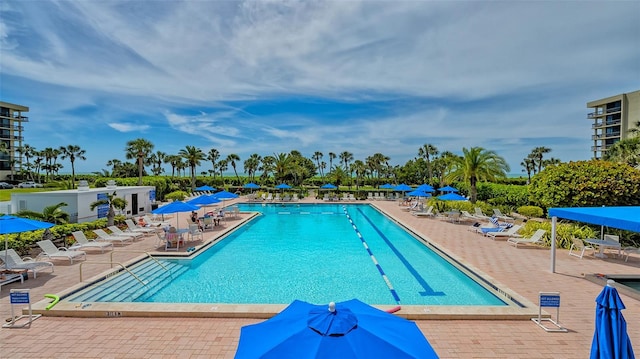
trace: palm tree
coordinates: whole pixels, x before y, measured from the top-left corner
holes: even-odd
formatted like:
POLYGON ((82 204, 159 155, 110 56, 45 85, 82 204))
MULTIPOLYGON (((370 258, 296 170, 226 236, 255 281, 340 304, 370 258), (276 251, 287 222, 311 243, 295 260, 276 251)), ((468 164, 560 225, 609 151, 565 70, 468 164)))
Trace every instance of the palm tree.
MULTIPOLYGON (((34 154, 35 148, 27 144, 22 145, 24 146, 18 148, 17 151, 20 154, 25 157, 26 161, 26 168, 29 169, 31 168, 30 163, 30 158, 34 156, 34 154)), ((27 175, 29 179, 33 180, 33 178, 30 172, 29 171, 27 175)))
POLYGON ((151 142, 147 140, 142 138, 137 138, 139 139, 128 141, 125 150, 127 159, 136 159, 138 167, 138 186, 142 186, 142 178, 144 170, 144 165, 147 161, 150 152, 153 150, 154 146, 151 142))
POLYGON ((76 145, 69 145, 66 147, 60 147, 61 155, 62 153, 61 159, 69 158, 71 164, 72 172, 72 188, 75 188, 75 162, 77 159, 82 160, 86 160, 86 157, 83 155, 87 152, 76 145))
POLYGON ((335 153, 331 152, 328 153, 330 162, 329 169, 330 173, 333 169, 333 160, 337 157, 335 153))
POLYGON ((633 167, 637 167, 640 166, 640 136, 635 136, 630 138, 618 141, 612 146, 607 149, 603 156, 603 159, 608 161, 625 163, 633 167))
POLYGON ((123 210, 127 207, 127 202, 125 199, 117 197, 116 192, 111 193, 113 194, 107 194, 107 199, 102 199, 95 201, 90 204, 90 210, 93 211, 98 207, 104 205, 108 205, 109 209, 107 215, 107 225, 110 226, 114 225, 115 209, 123 210))
POLYGON ((285 153, 280 153, 278 154, 274 154, 274 174, 276 182, 280 182, 284 180, 287 174, 290 173, 291 167, 291 158, 292 158, 289 154, 285 153))
POLYGON ((528 177, 528 182, 526 183, 530 183, 531 179, 531 175, 533 171, 535 174, 535 160, 529 156, 526 158, 522 160, 524 161, 519 164, 524 168, 522 172, 526 172, 528 177))
POLYGON ((240 185, 241 183, 239 182, 241 182, 237 172, 236 165, 236 161, 240 161, 240 157, 236 154, 229 154, 226 159, 228 163, 230 163, 233 169, 236 176, 238 183, 236 184, 240 185))
POLYGON ((178 164, 181 160, 181 157, 177 155, 167 155, 164 160, 166 164, 170 165, 172 169, 172 173, 171 175, 172 179, 175 175, 175 172, 178 166, 178 164))
POLYGON ((366 172, 366 166, 364 162, 360 160, 355 160, 353 164, 351 166, 351 171, 356 173, 356 190, 360 189, 359 188, 361 179, 363 178, 366 172))
POLYGON ((259 167, 262 160, 261 156, 255 153, 254 153, 246 160, 244 162, 243 166, 249 177, 249 180, 253 182, 254 180, 255 174, 259 167))
POLYGON ((157 151, 156 153, 151 154, 150 158, 150 162, 154 164, 152 171, 156 176, 160 175, 164 170, 162 167, 162 165, 167 155, 167 154, 161 151, 157 151))
POLYGON ((19 217, 28 218, 47 222, 55 224, 64 224, 68 223, 70 216, 67 212, 62 211, 61 207, 67 206, 69 204, 62 202, 55 205, 44 207, 43 212, 37 212, 29 210, 21 210, 15 214, 19 217))
POLYGON ((473 147, 469 149, 463 147, 463 156, 454 158, 452 171, 448 174, 447 178, 449 182, 456 181, 468 181, 470 184, 470 201, 475 204, 477 197, 477 181, 495 181, 496 178, 505 177, 510 168, 505 159, 499 156, 493 151, 486 150, 481 147, 473 147))
MULTIPOLYGON (((349 171, 349 163, 354 160, 353 159, 353 154, 347 151, 343 151, 339 156, 345 172, 346 173, 348 174, 349 179, 351 179, 351 174, 349 171)), ((349 189, 351 189, 351 181, 349 181, 349 189)))
POLYGON ((538 166, 538 174, 542 169, 544 165, 543 155, 547 153, 551 152, 551 149, 544 147, 537 147, 532 150, 531 155, 535 160, 538 166))
POLYGON ((214 148, 211 148, 207 154, 207 159, 209 162, 210 160, 212 164, 213 174, 214 179, 215 177, 216 164, 220 156, 220 154, 218 150, 214 148))
POLYGON ((424 144, 420 149, 419 147, 418 154, 419 156, 424 157, 427 167, 427 171, 430 181, 433 177, 433 171, 431 167, 431 160, 432 156, 437 156, 438 154, 438 150, 434 145, 428 144, 424 144))
POLYGON ((319 174, 320 174, 323 181, 324 183, 324 174, 323 174, 320 160, 322 159, 323 155, 323 153, 319 151, 315 151, 312 157, 312 159, 316 161, 319 174))
POLYGON ((199 148, 192 146, 187 145, 185 148, 180 150, 179 154, 187 163, 190 168, 191 176, 191 190, 194 191, 196 182, 196 167, 200 165, 202 160, 206 159, 204 152, 199 148))

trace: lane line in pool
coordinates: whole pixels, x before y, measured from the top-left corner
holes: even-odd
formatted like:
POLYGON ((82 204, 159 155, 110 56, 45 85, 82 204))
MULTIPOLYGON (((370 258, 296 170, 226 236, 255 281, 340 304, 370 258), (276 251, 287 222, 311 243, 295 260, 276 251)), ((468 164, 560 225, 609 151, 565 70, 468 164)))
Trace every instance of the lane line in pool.
POLYGON ((356 234, 361 241, 365 249, 369 255, 375 266, 378 270, 382 278, 386 284, 390 291, 390 292, 397 304, 400 304, 400 299, 391 282, 386 275, 380 264, 378 262, 370 248, 350 216, 344 205, 343 207, 343 211, 350 223, 356 234))
POLYGON ((425 296, 441 296, 446 294, 442 292, 437 292, 433 290, 427 282, 401 253, 391 242, 386 236, 373 222, 359 207, 358 210, 359 212, 364 218, 378 234, 403 264, 416 280, 423 288, 425 292, 419 292, 420 295, 425 296))

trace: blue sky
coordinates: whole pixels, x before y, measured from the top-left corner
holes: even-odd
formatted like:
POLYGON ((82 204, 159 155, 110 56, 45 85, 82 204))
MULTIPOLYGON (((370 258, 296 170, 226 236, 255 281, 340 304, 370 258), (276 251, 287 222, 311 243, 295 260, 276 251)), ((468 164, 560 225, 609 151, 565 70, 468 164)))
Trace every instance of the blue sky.
MULTIPOLYGON (((587 118, 586 102, 640 89, 640 1, 306 1, 6 1, 0 5, 0 100, 30 107, 24 142, 38 149, 75 144, 86 150, 87 160, 76 162, 77 173, 105 170, 107 161, 115 158, 123 160, 126 141, 145 137, 159 150, 173 155, 187 145, 219 150, 223 157, 234 152, 244 161, 252 153, 263 155, 297 150, 309 158, 315 151, 323 152, 328 163, 328 153, 349 151, 359 160, 380 151, 391 158, 391 164, 402 164, 414 157, 425 142, 460 155, 463 147, 480 146, 497 152, 511 164, 511 173, 521 173, 520 161, 537 145, 552 148, 551 156, 566 161, 591 158, 591 123, 587 118)), ((206 162, 199 171, 211 168, 206 162)))

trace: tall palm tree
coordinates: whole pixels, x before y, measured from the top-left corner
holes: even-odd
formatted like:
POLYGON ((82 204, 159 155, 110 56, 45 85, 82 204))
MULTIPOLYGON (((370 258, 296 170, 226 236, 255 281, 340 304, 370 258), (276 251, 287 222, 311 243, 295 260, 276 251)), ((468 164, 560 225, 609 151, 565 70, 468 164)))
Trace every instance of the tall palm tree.
POLYGON ((632 167, 636 167, 640 166, 640 136, 635 136, 630 138, 618 141, 612 146, 607 149, 603 156, 603 159, 608 161, 626 163, 632 167))
POLYGON ((125 150, 127 159, 136 159, 138 167, 138 186, 142 186, 142 178, 144 170, 144 166, 147 161, 150 152, 153 150, 154 146, 151 142, 143 138, 139 138, 127 142, 125 150))
POLYGON ((60 147, 61 155, 62 153, 61 159, 69 158, 71 164, 72 172, 72 188, 75 188, 75 160, 86 160, 85 153, 87 152, 76 145, 69 145, 65 147, 60 147))
POLYGON ((545 147, 541 146, 543 147, 537 147, 532 150, 531 155, 535 160, 538 167, 538 173, 541 172, 544 165, 544 160, 543 158, 544 154, 551 152, 550 148, 545 147))
MULTIPOLYGON (((18 148, 17 151, 20 155, 25 157, 26 161, 26 168, 29 169, 31 168, 30 163, 30 158, 34 156, 35 148, 27 144, 22 145, 24 146, 18 148)), ((28 171, 27 175, 29 179, 33 180, 33 177, 30 171, 28 171)))
POLYGON ((337 157, 335 153, 331 152, 329 152, 329 161, 330 159, 329 167, 329 171, 332 171, 333 169, 333 160, 337 157))
POLYGON ((365 174, 367 169, 365 164, 363 161, 359 160, 355 160, 353 164, 351 166, 351 171, 356 173, 356 190, 360 189, 359 188, 361 179, 363 178, 365 174))
POLYGON ((243 166, 249 177, 249 180, 253 182, 254 180, 255 174, 259 167, 262 160, 262 157, 256 153, 254 153, 246 160, 244 162, 243 166))
POLYGON ((226 159, 228 163, 230 163, 233 169, 237 179, 238 185, 242 184, 238 175, 236 165, 236 161, 240 161, 240 157, 236 154, 232 154, 229 154, 226 159))
POLYGON ((218 150, 214 148, 211 148, 207 154, 207 159, 209 162, 210 160, 212 164, 213 174, 214 174, 213 177, 215 178, 216 163, 220 157, 220 154, 218 150))
POLYGON ((264 182, 269 178, 270 174, 274 172, 275 170, 275 157, 271 156, 264 156, 262 160, 262 169, 261 180, 264 182))
POLYGON ((529 156, 530 157, 525 158, 520 164, 523 168, 523 172, 526 172, 528 177, 528 182, 529 184, 531 180, 531 176, 532 172, 535 172, 535 163, 534 159, 529 156))
POLYGON ((454 158, 452 165, 452 171, 448 174, 447 178, 450 182, 455 181, 468 181, 470 184, 470 201, 475 204, 477 197, 477 184, 478 180, 483 181, 494 181, 498 178, 504 178, 510 169, 506 160, 498 155, 493 151, 486 150, 481 147, 473 147, 469 149, 463 147, 463 156, 454 158))
POLYGON ((277 182, 283 181, 288 173, 290 172, 291 168, 291 162, 292 157, 287 153, 280 153, 278 154, 274 154, 274 175, 277 182))
POLYGON ((111 166, 112 168, 111 176, 113 177, 117 176, 119 169, 122 165, 122 161, 118 159, 110 159, 106 164, 107 166, 111 166))
POLYGON ((427 167, 427 171, 430 181, 433 177, 433 171, 431 167, 431 158, 438 155, 438 150, 434 145, 430 144, 424 144, 420 149, 419 147, 418 154, 419 156, 424 157, 427 167))
POLYGON ((323 157, 323 153, 319 151, 315 151, 312 157, 312 159, 316 161, 319 174, 320 174, 323 181, 324 183, 324 175, 322 171, 321 162, 320 162, 323 157))
POLYGON ((162 165, 167 155, 167 154, 161 151, 156 151, 155 153, 151 154, 150 158, 150 162, 154 164, 152 171, 156 176, 160 175, 164 170, 163 171, 162 165))
POLYGON ((177 155, 167 155, 164 160, 166 164, 170 165, 172 169, 172 173, 171 175, 172 179, 175 175, 175 172, 178 166, 178 164, 181 160, 181 157, 177 155))
POLYGON ((123 210, 127 207, 127 202, 125 199, 117 197, 116 191, 111 194, 107 194, 107 198, 95 201, 90 204, 90 210, 93 211, 98 207, 104 205, 108 205, 109 209, 107 213, 107 221, 108 226, 114 225, 115 209, 123 210))
MULTIPOLYGON (((352 160, 353 162, 353 154, 347 151, 343 151, 339 156, 340 160, 343 165, 344 171, 348 176, 349 180, 351 178, 351 174, 349 171, 349 165, 352 160)), ((349 181, 349 190, 351 186, 351 181, 349 181)))
POLYGON ((187 145, 185 148, 180 150, 179 154, 186 162, 190 168, 191 176, 191 190, 194 191, 196 186, 196 167, 200 165, 202 160, 206 159, 204 152, 199 148, 192 146, 187 145))

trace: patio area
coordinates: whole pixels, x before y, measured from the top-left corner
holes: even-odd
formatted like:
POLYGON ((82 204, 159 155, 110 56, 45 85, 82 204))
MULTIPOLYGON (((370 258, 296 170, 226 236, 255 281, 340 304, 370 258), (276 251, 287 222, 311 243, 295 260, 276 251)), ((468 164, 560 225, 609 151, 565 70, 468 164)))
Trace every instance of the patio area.
MULTIPOLYGON (((533 322, 526 320, 417 320, 417 324, 441 358, 584 358, 589 356, 595 321, 595 299, 602 289, 601 285, 585 279, 586 274, 634 274, 640 276, 640 256, 634 255, 626 262, 620 258, 602 259, 586 256, 582 259, 568 255, 568 250, 557 250, 556 273, 550 273, 550 252, 548 248, 524 247, 515 248, 500 240, 495 241, 467 230, 468 225, 417 217, 404 210, 394 201, 375 201, 373 204, 410 229, 426 238, 459 260, 485 273, 496 281, 523 296, 533 303, 538 303, 538 292, 561 292, 560 323, 568 329, 568 333, 547 333, 533 322)), ((50 357, 81 358, 154 358, 158 357, 211 358, 233 358, 239 340, 240 328, 244 325, 260 322, 260 319, 216 318, 92 318, 40 317, 27 329, 0 329, 0 357, 15 358, 50 357)), ((23 283, 17 282, 3 285, 0 294, 0 317, 10 318, 9 291, 13 288, 31 288, 32 303, 43 299, 44 294, 55 293, 79 283, 79 262, 55 261, 55 273, 43 273, 36 279, 30 278, 23 283)), ((627 321, 629 334, 637 354, 640 348, 640 300, 620 294, 627 308, 622 312, 627 321)), ((122 247, 116 246, 113 260, 123 262, 140 255, 140 251, 156 251, 158 247, 154 235, 122 247)), ((223 228, 205 232, 205 241, 218 237, 248 216, 242 213, 239 218, 229 220, 223 228)), ((84 279, 96 275, 109 268, 108 264, 83 265, 84 279)), ((87 256, 89 261, 109 261, 110 253, 92 253, 87 256)), ((244 200, 242 198, 225 203, 230 204, 244 200)))

